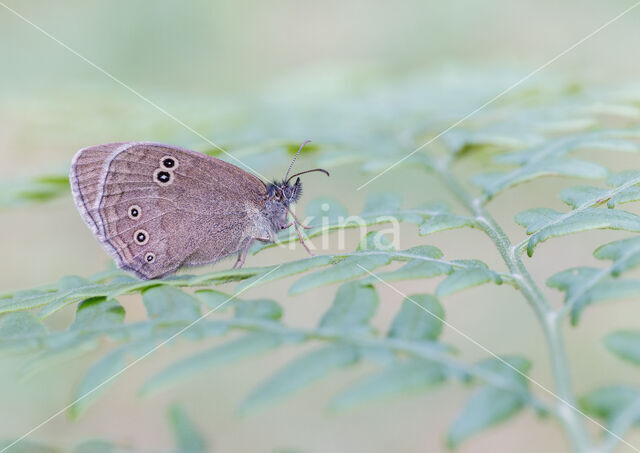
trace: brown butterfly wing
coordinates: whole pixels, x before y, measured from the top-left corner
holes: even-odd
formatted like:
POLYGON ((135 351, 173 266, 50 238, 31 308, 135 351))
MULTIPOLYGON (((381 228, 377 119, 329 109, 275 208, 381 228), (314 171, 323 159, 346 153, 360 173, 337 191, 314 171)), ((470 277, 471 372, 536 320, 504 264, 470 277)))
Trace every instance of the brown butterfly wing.
POLYGON ((153 278, 172 273, 183 265, 202 264, 216 261, 239 250, 254 234, 264 238, 266 225, 260 212, 266 187, 261 181, 238 167, 213 157, 180 148, 154 143, 132 143, 119 147, 111 156, 102 174, 101 193, 93 208, 86 210, 95 220, 98 230, 98 238, 121 267, 132 271, 143 278, 153 278), (167 167, 164 162, 167 158, 171 160, 171 166, 167 167))
POLYGON ((93 233, 97 235, 100 229, 96 221, 96 213, 94 208, 97 199, 100 195, 101 189, 100 185, 103 173, 111 155, 120 147, 125 143, 110 143, 107 144, 89 147, 81 150, 74 156, 71 166, 70 177, 71 188, 74 200, 80 212, 83 219, 93 233))

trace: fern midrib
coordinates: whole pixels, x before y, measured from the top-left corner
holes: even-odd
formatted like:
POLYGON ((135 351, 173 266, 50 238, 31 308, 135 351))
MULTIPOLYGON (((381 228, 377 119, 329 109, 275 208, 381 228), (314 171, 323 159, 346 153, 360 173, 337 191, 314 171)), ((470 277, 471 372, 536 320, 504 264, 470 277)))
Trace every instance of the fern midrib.
MULTIPOLYGON (((473 269, 478 266, 469 265, 458 262, 456 262, 416 255, 399 252, 365 251, 359 251, 346 255, 332 255, 336 257, 343 256, 356 256, 379 255, 388 255, 394 257, 398 257, 407 258, 413 260, 417 260, 442 264, 450 266, 455 269, 473 269)), ((504 282, 509 284, 517 288, 518 287, 517 278, 514 274, 510 273, 492 270, 502 278, 504 282)))

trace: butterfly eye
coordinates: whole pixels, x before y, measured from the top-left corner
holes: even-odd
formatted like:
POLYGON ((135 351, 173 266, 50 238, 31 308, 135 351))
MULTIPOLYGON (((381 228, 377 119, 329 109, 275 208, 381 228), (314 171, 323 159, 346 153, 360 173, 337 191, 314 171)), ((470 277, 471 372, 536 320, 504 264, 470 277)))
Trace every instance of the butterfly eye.
POLYGON ((148 234, 145 230, 141 229, 135 232, 133 236, 135 241, 138 245, 143 245, 147 243, 149 239, 149 235, 148 234))

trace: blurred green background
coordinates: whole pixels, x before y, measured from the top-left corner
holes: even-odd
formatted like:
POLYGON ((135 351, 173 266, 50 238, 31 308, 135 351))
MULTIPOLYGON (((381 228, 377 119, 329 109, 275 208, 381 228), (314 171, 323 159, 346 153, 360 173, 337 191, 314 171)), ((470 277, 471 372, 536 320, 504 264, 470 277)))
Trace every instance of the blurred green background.
MULTIPOLYGON (((627 1, 402 1, 257 2, 81 1, 47 2, 5 0, 6 5, 215 143, 238 155, 266 137, 298 143, 309 137, 321 145, 350 136, 350 146, 366 151, 372 142, 383 140, 381 127, 402 128, 401 119, 417 112, 455 121, 574 44, 634 3, 627 1), (397 87, 419 85, 422 97, 403 96, 397 87)), ((31 436, 60 446, 98 435, 132 446, 138 451, 163 451, 171 444, 164 411, 171 401, 182 401, 216 451, 366 451, 445 452, 442 440, 469 391, 457 384, 341 414, 331 414, 324 409, 327 399, 353 377, 336 376, 262 413, 241 419, 234 407, 253 385, 294 356, 287 350, 194 378, 188 386, 140 400, 134 393, 147 376, 198 345, 180 343, 158 353, 128 371, 80 421, 72 422, 60 415, 31 436)), ((0 174, 5 181, 37 174, 65 172, 76 149, 108 141, 155 140, 205 151, 211 145, 0 5, 0 174)), ((52 282, 67 274, 89 275, 104 269, 110 262, 82 223, 69 196, 51 203, 0 212, 3 256, 0 289, 25 288, 52 282)), ((546 385, 551 382, 542 336, 529 308, 511 288, 480 287, 445 300, 448 321, 496 353, 522 353, 534 360, 533 377, 546 385)), ((639 9, 623 17, 552 64, 517 90, 520 94, 534 88, 576 85, 607 89, 635 83, 640 75, 640 13, 639 9)), ((69 360, 20 381, 17 377, 18 359, 0 360, 1 439, 19 436, 67 404, 74 384, 96 356, 69 360)), ((567 338, 577 389, 580 393, 612 378, 637 383, 638 373, 605 353, 598 340, 613 327, 633 327, 640 311, 634 304, 612 303, 595 309, 567 338)), ((396 169, 358 193, 355 189, 369 177, 350 165, 334 169, 330 185, 318 177, 307 177, 302 204, 317 196, 335 197, 357 212, 367 192, 400 190, 409 205, 444 196, 434 180, 410 169, 396 169)), ((461 452, 504 451, 564 451, 566 443, 559 426, 527 412, 508 424, 482 434, 459 448, 461 452)), ((594 232, 542 245, 530 267, 539 283, 555 271, 581 263, 592 263, 591 251, 602 242, 626 236, 622 233, 594 232)), ((525 233, 510 219, 522 209, 539 205, 561 208, 555 195, 567 181, 540 180, 501 196, 489 206, 514 239, 525 233)), ((287 282, 268 285, 246 297, 272 297, 284 305, 288 322, 310 326, 331 300, 335 289, 325 288, 303 298, 287 297, 287 282)), ((496 269, 504 268, 495 251, 479 232, 453 231, 427 238, 455 259, 482 255, 496 269)), ((283 149, 276 159, 253 154, 246 159, 266 175, 281 176, 289 160, 283 149)), ((304 256, 304 251, 271 250, 249 259, 248 265, 263 265, 304 256)), ((381 289, 380 325, 386 324, 401 302, 394 292, 381 289)), ((445 329, 445 338, 471 360, 483 357, 482 351, 445 329)), ((606 160, 611 168, 640 168, 640 158, 627 155, 606 160)), ((129 320, 144 315, 138 299, 123 299, 129 320)), ((405 293, 433 291, 435 281, 403 284, 405 293)), ((403 227, 403 248, 423 242, 411 227, 403 227)), ((312 152, 299 160, 299 169, 311 166, 315 158, 312 152)), ((560 294, 546 289, 553 301, 560 302, 560 294)), ((637 432, 627 440, 640 444, 637 432)), ((358 237, 349 235, 354 248, 358 237)))

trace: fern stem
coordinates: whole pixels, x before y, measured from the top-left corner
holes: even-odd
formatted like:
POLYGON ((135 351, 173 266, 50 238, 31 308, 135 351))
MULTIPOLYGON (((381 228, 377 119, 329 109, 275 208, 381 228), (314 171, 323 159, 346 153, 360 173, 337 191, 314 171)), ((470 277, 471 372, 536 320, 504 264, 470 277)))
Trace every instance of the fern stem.
POLYGON ((475 216, 479 226, 489 237, 498 249, 510 272, 519 283, 518 288, 533 309, 541 325, 546 340, 549 353, 555 390, 552 394, 559 400, 555 413, 562 423, 574 450, 578 452, 586 452, 591 450, 590 440, 580 414, 576 407, 576 403, 562 329, 562 319, 551 306, 534 281, 520 257, 519 249, 511 241, 501 227, 484 207, 481 199, 474 199, 458 180, 450 171, 448 165, 443 163, 434 163, 432 167, 455 197, 475 216))

